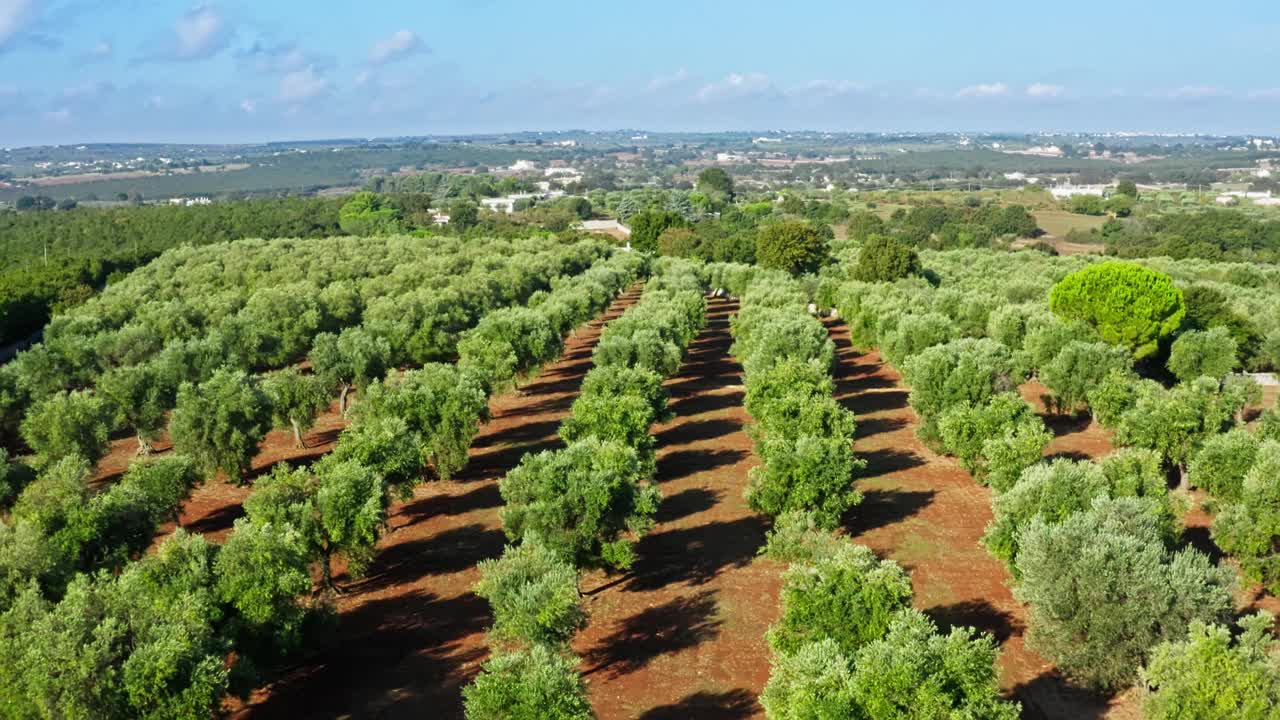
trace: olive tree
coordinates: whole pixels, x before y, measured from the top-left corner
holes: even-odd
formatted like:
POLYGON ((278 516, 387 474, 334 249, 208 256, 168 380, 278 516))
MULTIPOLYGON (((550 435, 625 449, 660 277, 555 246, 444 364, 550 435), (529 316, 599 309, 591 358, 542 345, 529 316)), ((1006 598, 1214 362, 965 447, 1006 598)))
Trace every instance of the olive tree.
POLYGON ((375 553, 377 541, 386 522, 387 500, 382 478, 370 468, 352 460, 339 461, 327 458, 312 467, 317 476, 314 499, 317 516, 318 548, 321 558, 322 581, 327 588, 333 589, 331 565, 333 556, 341 556, 346 560, 349 573, 353 578, 362 576, 371 563, 375 553))
POLYGON ((1246 577, 1262 583, 1272 592, 1280 591, 1280 554, 1277 541, 1280 537, 1280 484, 1275 481, 1280 475, 1280 442, 1267 440, 1258 448, 1255 460, 1244 477, 1239 501, 1227 504, 1219 513, 1212 527, 1212 538, 1223 550, 1237 558, 1246 577))
POLYGON ((243 632, 257 638, 265 638, 269 647, 283 652, 299 645, 306 609, 299 600, 313 588, 309 570, 311 555, 307 540, 298 529, 286 523, 256 522, 243 518, 235 521, 233 531, 218 553, 215 566, 216 592, 219 599, 233 610, 243 626, 243 632))
POLYGON ((1186 639, 1172 639, 1156 647, 1141 674, 1140 686, 1144 689, 1143 706, 1144 716, 1153 720, 1230 717, 1242 720, 1270 720, 1280 705, 1280 670, 1272 659, 1280 649, 1271 631, 1275 618, 1266 612, 1261 612, 1241 619, 1243 632, 1233 639, 1231 630, 1227 626, 1192 622, 1186 639))
POLYGON ((208 478, 221 469, 232 483, 242 483, 260 444, 271 426, 272 407, 270 399, 261 389, 257 380, 244 372, 223 369, 215 372, 210 379, 199 385, 184 383, 178 391, 177 403, 171 419, 170 431, 176 451, 192 458, 208 478))
POLYGON ((1058 412, 1073 413, 1087 403, 1089 392, 1098 386, 1111 371, 1127 371, 1131 363, 1128 353, 1122 348, 1105 343, 1088 343, 1073 341, 1064 347, 1053 360, 1039 369, 1039 378, 1052 393, 1058 412))
POLYGON ((1190 484, 1207 491, 1218 501, 1230 503, 1239 501, 1242 495, 1244 478, 1256 461, 1262 442, 1259 438, 1242 428, 1236 428, 1227 432, 1209 437, 1191 460, 1188 471, 1190 484))
POLYGON ((985 452, 989 440, 1002 437, 1008 432, 1017 432, 1030 433, 1035 428, 1043 429, 1043 423, 1021 396, 1015 392, 1006 392, 992 397, 985 403, 976 405, 966 402, 952 406, 943 412, 937 423, 942 447, 947 453, 956 457, 962 466, 977 479, 984 480, 988 473, 988 459, 985 452))
POLYGON ((841 435, 826 437, 820 435, 806 434, 795 438, 767 436, 759 444, 759 450, 766 463, 750 470, 747 494, 748 504, 757 512, 774 517, 791 510, 804 510, 812 512, 819 526, 829 529, 837 527, 845 512, 862 500, 862 495, 853 485, 854 474, 865 466, 865 461, 856 457, 849 439, 841 435))
POLYGON ((764 268, 782 270, 795 275, 816 271, 828 258, 828 242, 819 229, 804 221, 782 221, 764 225, 757 233, 756 254, 757 263, 764 268))
POLYGON ((314 338, 309 356, 316 375, 324 380, 328 385, 339 389, 340 410, 345 417, 348 407, 348 395, 351 389, 363 390, 368 384, 386 374, 391 362, 391 347, 386 339, 378 337, 359 327, 344 329, 341 334, 321 333, 314 338))
POLYGON ((1239 366, 1237 343, 1226 327, 1216 327, 1205 331, 1189 331, 1182 334, 1173 342, 1168 362, 1168 368, 1180 381, 1187 382, 1206 376, 1220 380, 1239 366))
POLYGON ((1013 487, 1025 470, 1040 461, 1053 436, 1043 424, 1029 419, 1005 428, 1001 433, 989 438, 983 442, 980 457, 985 459, 985 477, 981 478, 986 484, 998 493, 1003 493, 1013 487))
POLYGON ((480 673, 472 683, 463 689, 464 712, 467 720, 491 720, 498 717, 507 720, 593 720, 595 716, 588 699, 585 685, 576 668, 576 661, 555 650, 539 644, 512 652, 497 654, 483 664, 480 673))
POLYGON ((855 694, 852 662, 833 638, 826 638, 803 645, 793 652, 775 654, 772 660, 772 672, 759 700, 768 718, 863 718, 855 694))
POLYGON ((630 567, 634 559, 633 542, 649 530, 661 498, 658 488, 645 481, 642 464, 635 450, 619 443, 587 438, 560 450, 528 455, 499 482, 499 490, 506 505, 501 514, 505 533, 514 542, 535 534, 549 549, 578 566, 623 569, 630 567))
POLYGON ((997 393, 1012 389, 1016 385, 1012 357, 1007 347, 989 339, 963 339, 928 348, 908 360, 903 367, 904 377, 911 387, 909 403, 922 420, 917 432, 922 439, 932 443, 939 439, 937 422, 942 413, 951 406, 963 403, 981 404, 997 393))
POLYGON ((899 364, 929 347, 946 343, 957 338, 960 334, 959 329, 948 317, 939 313, 927 313, 918 315, 907 315, 900 320, 895 328, 884 335, 881 347, 884 358, 895 365, 899 364))
POLYGON ((159 363, 145 363, 110 370, 98 379, 97 391, 110 403, 115 411, 118 424, 133 428, 137 437, 139 455, 149 454, 155 441, 162 435, 168 421, 167 412, 173 407, 176 385, 159 363))
POLYGON ((538 541, 535 536, 517 546, 508 546, 499 559, 481 561, 478 565, 481 578, 475 589, 476 594, 488 601, 494 613, 493 637, 499 640, 562 647, 586 624, 586 614, 583 609, 576 568, 538 541))
POLYGON ((1088 508, 1094 499, 1109 497, 1109 484, 1101 468, 1093 463, 1059 458, 1047 463, 1032 466, 1026 469, 1016 484, 1006 492, 993 498, 994 519, 981 540, 992 554, 1006 563, 1016 576, 1018 567, 1015 561, 1020 551, 1020 539, 1026 529, 1034 520, 1054 525, 1088 508))
POLYGON ((263 378, 262 389, 270 400, 273 417, 273 424, 277 427, 291 427, 296 448, 305 448, 303 433, 313 428, 319 415, 330 406, 330 396, 324 380, 315 375, 304 375, 293 366, 268 374, 263 378))
POLYGON ((882 637, 889 627, 895 612, 910 606, 912 594, 910 578, 895 562, 879 560, 869 548, 845 542, 832 554, 817 558, 812 563, 792 565, 785 573, 782 594, 782 614, 766 635, 770 645, 776 653, 791 654, 810 643, 828 638, 833 639, 842 653, 851 655, 864 646, 882 637))
POLYGON ((871 234, 863 243, 859 251, 857 263, 851 274, 852 279, 864 282, 890 282, 920 274, 922 269, 920 260, 915 250, 899 238, 880 234, 871 234))
POLYGON ((1116 688, 1132 683, 1138 669, 1158 643, 1185 638, 1191 623, 1223 621, 1233 608, 1233 573, 1229 568, 1214 566, 1205 555, 1189 548, 1172 554, 1165 546, 1163 532, 1143 499, 1098 500, 1092 507, 1055 524, 1037 516, 1022 534, 1016 563, 1021 580, 1014 594, 1030 606, 1028 645, 1056 663, 1065 673, 1094 688, 1116 688))
POLYGON ((104 455, 108 448, 113 414, 109 403, 99 396, 85 391, 57 393, 33 406, 21 424, 21 436, 46 465, 73 455, 95 462, 104 455))
POLYGON ((1127 348, 1139 360, 1155 353, 1161 341, 1175 332, 1180 326, 1186 313, 1183 295, 1169 276, 1136 264, 1110 261, 1089 266, 1065 277, 1052 288, 1050 295, 1050 306, 1053 312, 1063 318, 1083 320, 1093 326, 1104 341, 1127 348))
POLYGON ((1147 448, 1156 451, 1170 464, 1179 470, 1183 490, 1189 485, 1188 464, 1205 441, 1220 432, 1230 424, 1243 398, 1234 398, 1223 392, 1219 383, 1209 378, 1202 378, 1191 383, 1179 384, 1169 391, 1152 384, 1140 387, 1132 407, 1123 413, 1116 427, 1115 438, 1119 445, 1147 448))

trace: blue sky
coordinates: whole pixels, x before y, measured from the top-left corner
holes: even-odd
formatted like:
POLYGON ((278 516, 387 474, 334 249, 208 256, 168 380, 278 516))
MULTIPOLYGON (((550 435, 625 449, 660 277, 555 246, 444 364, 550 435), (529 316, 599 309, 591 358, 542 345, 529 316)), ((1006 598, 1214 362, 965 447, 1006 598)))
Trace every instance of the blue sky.
POLYGON ((1280 134, 1280 5, 1273 0, 1147 3, 1097 2, 788 2, 748 0, 649 0, 645 3, 478 0, 382 0, 364 3, 272 0, 194 3, 163 0, 0 0, 0 146, 115 141, 233 142, 289 139, 561 129, 709 130, 782 128, 844 130, 1150 130, 1280 134))

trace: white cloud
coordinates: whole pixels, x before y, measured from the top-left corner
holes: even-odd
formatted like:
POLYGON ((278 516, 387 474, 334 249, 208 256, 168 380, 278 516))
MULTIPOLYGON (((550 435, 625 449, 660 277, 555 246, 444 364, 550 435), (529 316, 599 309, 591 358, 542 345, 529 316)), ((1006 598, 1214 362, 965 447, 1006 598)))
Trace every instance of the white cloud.
POLYGON ((112 43, 103 39, 91 47, 87 54, 88 58, 103 59, 112 56, 114 52, 114 47, 112 43))
POLYGON ((304 69, 286 74, 281 78, 280 89, 280 100, 289 104, 302 104, 326 92, 330 86, 330 81, 318 74, 313 66, 309 66, 304 69))
POLYGON ((409 30, 403 29, 394 33, 389 37, 374 43, 370 51, 369 58, 371 63, 380 65, 407 57, 425 51, 425 47, 420 36, 409 30))
POLYGON ((1008 95, 1010 88, 1005 82, 996 82, 988 84, 979 84, 963 88, 957 92, 957 97, 999 97, 1008 95))
POLYGON ((241 111, 247 114, 254 114, 256 111, 256 105, 254 101, 250 99, 245 99, 240 102, 239 107, 241 111))
POLYGON ((749 73, 745 74, 733 73, 721 81, 703 86, 697 93, 696 98, 702 102, 708 102, 725 99, 730 99, 762 94, 772 90, 772 85, 769 77, 761 73, 749 73))
POLYGON ((0 50, 4 50, 10 43, 34 18, 37 13, 37 0, 0 0, 0 50))
POLYGON ((1026 95, 1035 98, 1056 98, 1062 96, 1065 91, 1064 86, 1041 83, 1035 83, 1030 85, 1026 89, 1026 95))
POLYGON ((1215 98, 1227 97, 1231 93, 1219 87, 1213 86, 1187 85, 1169 92, 1166 97, 1177 100, 1191 100, 1215 98))
POLYGON ((833 81, 827 80, 814 80, 792 90, 791 94, 799 96, 814 97, 825 99, 831 99, 868 91, 868 86, 862 83, 844 80, 833 81))
POLYGON ((65 124, 71 121, 72 113, 68 108, 58 108, 60 109, 45 112, 44 116, 47 121, 58 124, 65 124))
POLYGON ((646 86, 647 91, 652 92, 658 92, 684 83, 689 80, 689 74, 686 68, 681 68, 671 75, 653 77, 646 86))
POLYGON ((1265 89, 1259 89, 1248 92, 1248 96, 1250 99, 1261 100, 1280 100, 1280 88, 1269 88, 1265 89))
POLYGON ((175 25, 175 44, 169 57, 178 60, 199 60, 213 56, 226 47, 233 33, 233 28, 214 6, 201 5, 193 8, 183 15, 175 25))

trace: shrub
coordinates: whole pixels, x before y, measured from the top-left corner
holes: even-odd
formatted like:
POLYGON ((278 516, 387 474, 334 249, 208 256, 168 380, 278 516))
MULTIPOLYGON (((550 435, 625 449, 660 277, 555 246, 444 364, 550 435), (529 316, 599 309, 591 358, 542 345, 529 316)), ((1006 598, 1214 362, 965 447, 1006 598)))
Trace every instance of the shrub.
POLYGON ((783 221, 764 225, 758 232, 756 248, 757 263, 762 267, 769 269, 783 270, 794 275, 817 271, 828 259, 828 241, 819 230, 806 222, 794 221, 783 221))
POLYGON ((1053 394, 1058 411, 1072 413, 1087 402, 1089 392, 1098 386, 1111 371, 1126 371, 1130 366, 1130 359, 1126 350, 1103 343, 1088 343, 1073 341, 1064 347, 1052 361, 1040 368, 1039 378, 1053 394))
POLYGON ((828 437, 802 435, 794 439, 783 437, 766 437, 759 447, 766 464, 751 469, 746 499, 754 511, 775 517, 789 510, 804 510, 812 512, 819 526, 829 529, 837 527, 844 513, 863 498, 853 485, 853 474, 865 466, 865 462, 855 456, 850 440, 844 436, 828 437))
POLYGON ((831 555, 818 558, 811 564, 792 565, 784 576, 781 617, 768 633, 769 645, 778 653, 791 654, 810 643, 828 638, 833 639, 842 653, 851 655, 867 644, 881 638, 887 630, 895 612, 909 606, 912 594, 910 578, 895 562, 877 559, 871 549, 846 543, 831 555))
POLYGON ((109 446, 109 435, 112 428, 112 410, 102 398, 86 392, 60 392, 33 406, 21 424, 21 436, 39 456, 43 464, 48 465, 69 456, 78 456, 94 463, 105 454, 109 446))
POLYGON ((480 673, 472 683, 463 689, 465 715, 470 720, 588 720, 595 718, 588 699, 585 685, 577 671, 574 662, 553 650, 541 645, 535 645, 525 649, 496 655, 484 663, 480 673))
POLYGON ((562 450, 526 455, 519 465, 500 481, 499 488, 506 506, 501 513, 508 539, 518 541, 534 533, 553 551, 578 566, 618 569, 630 567, 634 557, 632 542, 625 534, 637 539, 650 529, 661 497, 657 487, 647 483, 636 450, 618 443, 589 438, 575 443, 562 450))
POLYGON ((219 470, 226 472, 230 481, 236 483, 242 482, 258 449, 258 445, 271 427, 271 400, 263 393, 255 379, 243 372, 223 369, 215 372, 211 378, 198 386, 185 382, 179 390, 176 407, 171 418, 171 433, 175 449, 193 459, 206 477, 211 477, 219 470))
POLYGON ((864 241, 859 253, 857 264, 852 273, 852 279, 864 282, 892 282, 899 279, 921 274, 921 262, 915 250, 898 238, 879 234, 872 234, 864 241))
POLYGON ((1103 500, 1055 525, 1036 517, 1022 535, 1017 565, 1021 581, 1015 595, 1030 605, 1028 645, 1052 660, 1066 673, 1090 686, 1113 689, 1132 682, 1137 670, 1157 643, 1185 638, 1189 625, 1195 621, 1212 622, 1224 619, 1233 607, 1231 569, 1213 566, 1205 555, 1189 549, 1171 555, 1165 548, 1159 523, 1152 518, 1146 501, 1128 498, 1116 500, 1103 500))
POLYGON ((926 349, 906 362, 903 367, 905 378, 912 388, 909 398, 910 405, 922 419, 917 433, 927 441, 938 440, 937 420, 947 408, 963 403, 982 404, 995 394, 1014 387, 1012 358, 1007 348, 989 339, 963 339, 926 349))
POLYGON ((1274 618, 1268 613, 1259 613, 1240 620, 1245 631, 1233 641, 1231 632, 1226 626, 1192 622, 1187 639, 1172 639, 1156 648, 1141 675, 1141 685, 1146 691, 1143 704, 1144 716, 1153 720, 1176 720, 1184 718, 1237 718, 1241 720, 1264 720, 1275 717, 1275 708, 1280 706, 1280 671, 1271 659, 1280 649, 1271 633, 1274 618))
POLYGON ((1020 539, 1024 530, 1037 520, 1049 524, 1060 523, 1072 515, 1088 508, 1093 499, 1109 497, 1108 482, 1101 468, 1092 463, 1058 459, 1051 462, 1032 466, 1026 469, 1016 484, 1005 493, 993 499, 994 519, 981 540, 994 556, 1004 561, 1017 576, 1018 566, 1015 561, 1020 551, 1020 539))
POLYGON ((806 644, 789 654, 778 654, 773 657, 771 675, 760 697, 760 703, 764 708, 767 717, 780 719, 803 718, 860 718, 865 716, 860 712, 854 693, 852 663, 836 641, 829 637, 806 644))
POLYGON ((982 718, 989 720, 1015 720, 1020 717, 1020 704, 1002 700, 996 666, 998 651, 994 640, 988 636, 975 638, 973 628, 954 628, 946 635, 939 634, 935 625, 926 615, 908 608, 897 614, 884 637, 869 644, 856 654, 853 688, 862 717, 880 720, 910 720, 925 714, 935 717, 982 718))
POLYGON ((1105 341, 1128 348, 1138 360, 1157 352, 1160 341, 1179 329, 1186 311, 1182 293, 1168 276, 1135 264, 1116 262, 1105 262, 1089 266, 1069 275, 1055 285, 1050 294, 1050 306, 1054 313, 1064 318, 1084 320, 1094 327, 1105 341))
POLYGON ((1257 459, 1261 441, 1256 437, 1241 427, 1207 438, 1189 465, 1189 480, 1192 485, 1207 491, 1217 500, 1229 503, 1240 501, 1242 495, 1244 477, 1257 459))
POLYGON ((1275 482, 1280 475, 1280 441, 1265 441, 1258 449, 1256 459, 1244 478, 1240 501, 1225 505, 1212 525, 1212 537, 1221 548, 1238 559, 1246 578, 1263 583, 1273 593, 1280 592, 1280 554, 1277 550, 1280 533, 1280 483, 1275 482))
POLYGON ((1238 347, 1229 330, 1224 327, 1216 327, 1206 331, 1189 331, 1184 333, 1173 342, 1167 366, 1170 371, 1181 381, 1186 382, 1205 376, 1221 379, 1238 367, 1238 347))
POLYGON ((1256 432, 1259 438, 1280 441, 1280 408, 1272 408, 1262 413, 1259 419, 1256 432))
POLYGON ((538 542, 535 537, 518 546, 508 546, 500 559, 482 561, 478 566, 481 578, 475 589, 476 594, 486 599, 492 607, 494 616, 493 637, 505 641, 517 641, 527 644, 563 645, 586 624, 578 583, 578 573, 574 567, 538 542))

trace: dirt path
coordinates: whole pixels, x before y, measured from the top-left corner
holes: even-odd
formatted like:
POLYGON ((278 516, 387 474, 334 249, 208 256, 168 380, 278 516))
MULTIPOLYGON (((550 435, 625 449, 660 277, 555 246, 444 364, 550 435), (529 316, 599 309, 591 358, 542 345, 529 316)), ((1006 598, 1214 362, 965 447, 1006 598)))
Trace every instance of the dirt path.
POLYGON ((484 632, 491 621, 487 604, 470 591, 477 579, 476 562, 500 555, 505 542, 497 512, 502 502, 495 482, 529 452, 558 447, 556 432, 591 364, 591 352, 605 322, 617 317, 638 298, 638 290, 622 296, 603 317, 592 322, 567 341, 563 357, 515 394, 494 399, 491 404, 493 420, 484 426, 473 444, 469 468, 453 480, 420 486, 413 500, 391 508, 388 532, 381 542, 378 558, 364 579, 353 583, 340 576, 345 592, 338 600, 338 614, 328 634, 329 642, 318 646, 270 686, 253 694, 247 707, 233 708, 238 718, 461 718, 460 688, 471 680, 487 653, 484 632))
POLYGON ((737 305, 718 299, 710 301, 708 326, 693 344, 681 372, 667 383, 675 419, 655 429, 659 445, 658 476, 664 496, 656 529, 640 543, 633 574, 612 579, 596 573, 583 581, 589 596, 590 625, 575 641, 575 650, 581 655, 594 707, 602 720, 636 718, 651 720, 696 718, 715 720, 762 717, 756 698, 768 679, 769 667, 765 631, 777 617, 782 565, 755 557, 764 540, 765 522, 749 509, 743 497, 749 468, 758 463, 746 432, 741 367, 730 357, 729 315, 737 305))
MULTIPOLYGON (((1011 697, 1023 702, 1023 717, 1052 719, 1131 718, 1129 703, 1119 699, 1111 705, 1096 695, 1070 686, 1046 660, 1024 646, 1026 611, 1012 596, 1005 567, 978 542, 992 516, 989 490, 976 483, 954 460, 931 452, 915 437, 916 417, 907 404, 908 392, 896 370, 882 361, 876 352, 861 354, 853 349, 844 323, 828 322, 838 350, 837 397, 858 415, 857 454, 869 463, 858 483, 866 498, 851 511, 845 530, 857 541, 898 562, 911 573, 916 606, 934 618, 943 629, 954 625, 972 626, 995 637, 1001 646, 1000 681, 1011 697)), ((1068 452, 1072 441, 1055 442, 1050 453, 1068 452)))

